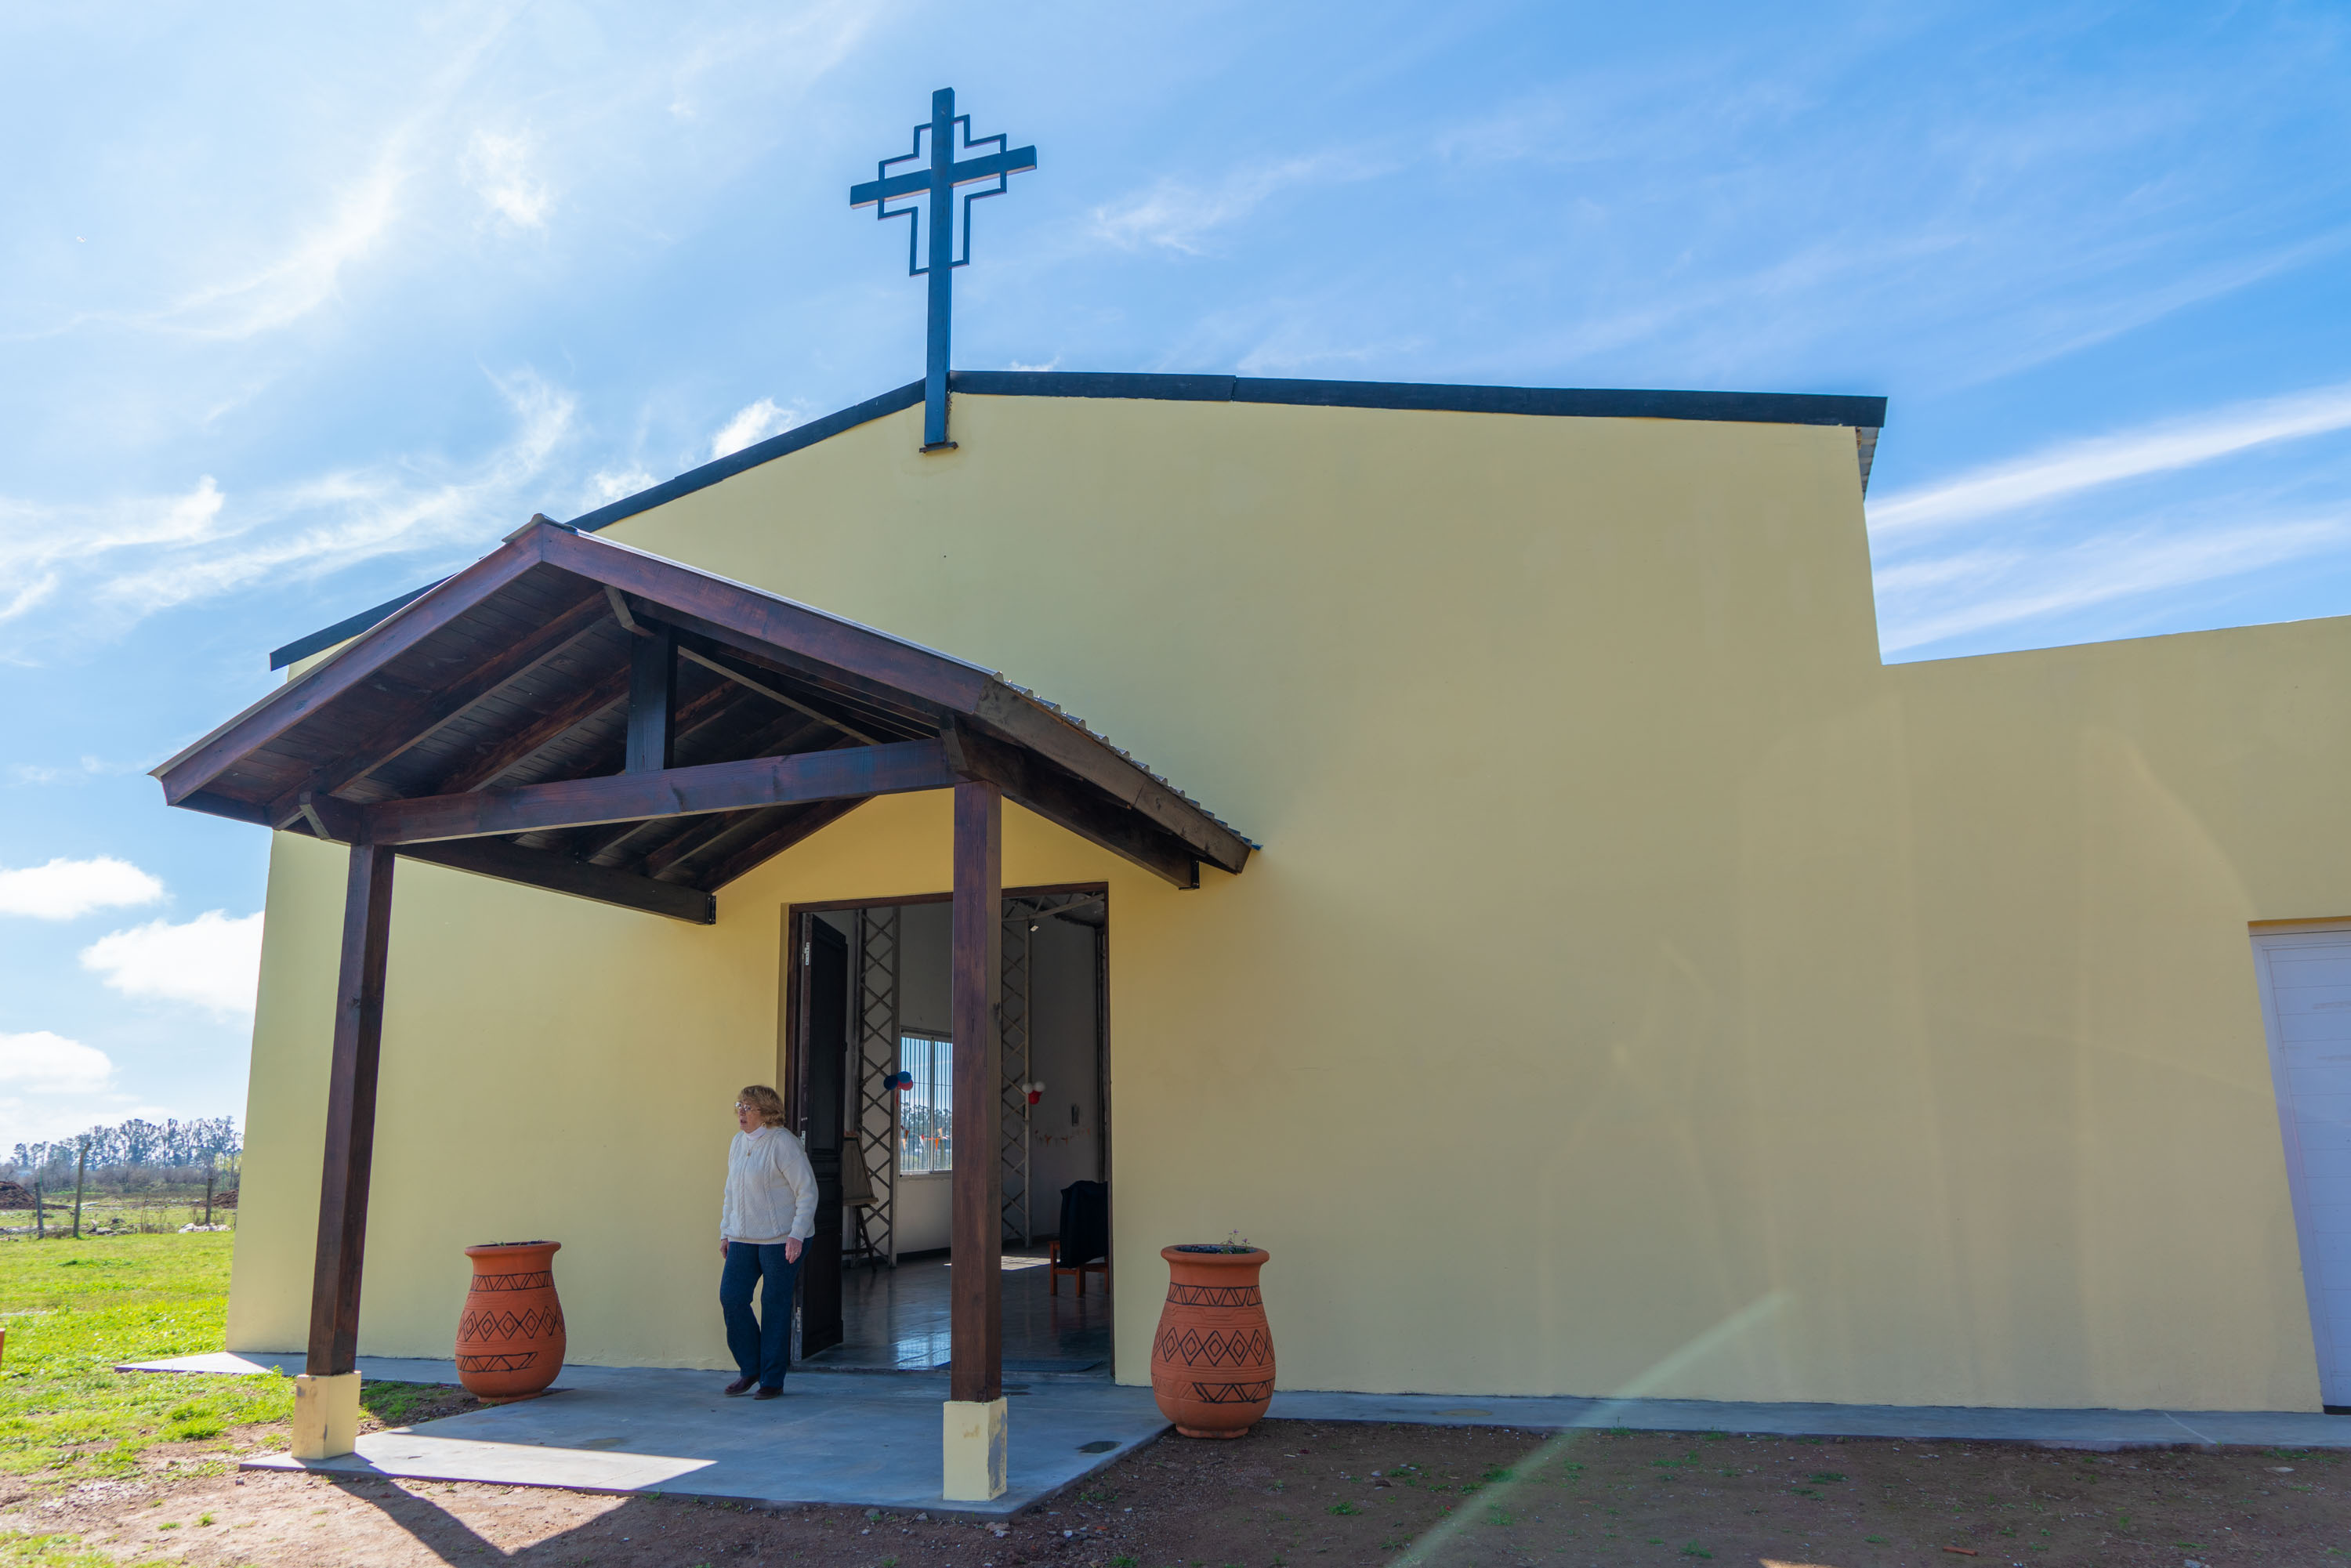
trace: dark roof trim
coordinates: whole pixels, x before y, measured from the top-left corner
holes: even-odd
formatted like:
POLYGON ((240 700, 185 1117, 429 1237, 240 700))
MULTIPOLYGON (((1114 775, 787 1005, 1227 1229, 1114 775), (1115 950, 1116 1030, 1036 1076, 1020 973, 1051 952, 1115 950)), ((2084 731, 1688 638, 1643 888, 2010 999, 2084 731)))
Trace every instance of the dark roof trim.
MULTIPOLYGON (((1844 426, 1873 433, 1884 424, 1885 397, 1815 394, 1531 388, 1114 372, 956 371, 950 378, 951 390, 975 395, 1225 402, 1583 418, 1633 418, 1844 426)), ((917 381, 789 431, 571 519, 567 527, 590 533, 922 402, 923 383, 917 381)), ((281 647, 271 653, 270 669, 278 669, 361 632, 437 584, 430 584, 281 647)))
POLYGON ((445 581, 444 577, 322 629, 271 652, 269 667, 273 672, 362 632, 445 581))
POLYGON ((1635 418, 1878 427, 1884 423, 1884 397, 1806 394, 1536 388, 1133 373, 962 371, 951 377, 951 389, 977 395, 1114 398, 1222 402, 1509 414, 1545 417, 1635 418))
POLYGON ((816 444, 864 423, 924 402, 924 383, 918 381, 759 442, 652 487, 571 519, 568 527, 589 533, 816 444))

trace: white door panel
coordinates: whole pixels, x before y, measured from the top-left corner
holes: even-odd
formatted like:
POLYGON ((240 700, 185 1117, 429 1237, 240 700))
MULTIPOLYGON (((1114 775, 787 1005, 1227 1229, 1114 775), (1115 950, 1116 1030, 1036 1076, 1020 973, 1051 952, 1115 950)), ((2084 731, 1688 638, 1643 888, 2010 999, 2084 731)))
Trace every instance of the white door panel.
POLYGON ((2351 1013, 2326 1011, 2280 1016, 2278 1022, 2280 1038, 2289 1045, 2351 1043, 2351 1013))
MULTIPOLYGON (((2342 956, 2328 948, 2273 946, 2272 972, 2278 986, 2284 988, 2313 986, 2351 987, 2351 956, 2342 956)), ((2329 934, 2328 940, 2337 939, 2341 934, 2329 934)), ((2270 938, 2273 945, 2286 939, 2270 938)))
POLYGON ((2351 1406, 2351 929, 2255 937, 2255 957, 2319 1375, 2323 1401, 2330 1406, 2351 1406))

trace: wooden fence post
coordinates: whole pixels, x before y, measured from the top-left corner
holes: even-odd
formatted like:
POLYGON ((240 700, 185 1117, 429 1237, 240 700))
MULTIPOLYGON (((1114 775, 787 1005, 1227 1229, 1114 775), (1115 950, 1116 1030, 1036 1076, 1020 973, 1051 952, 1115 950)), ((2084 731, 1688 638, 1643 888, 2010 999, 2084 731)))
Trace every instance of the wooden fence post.
POLYGON ((85 1135, 80 1141, 78 1155, 72 1228, 73 1239, 81 1239, 81 1215, 89 1138, 85 1135))

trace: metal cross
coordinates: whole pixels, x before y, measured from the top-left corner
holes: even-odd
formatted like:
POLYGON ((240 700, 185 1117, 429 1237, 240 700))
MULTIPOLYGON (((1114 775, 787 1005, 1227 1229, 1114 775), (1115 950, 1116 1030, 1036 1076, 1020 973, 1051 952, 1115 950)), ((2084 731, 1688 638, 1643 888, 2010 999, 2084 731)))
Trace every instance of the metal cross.
POLYGON ((929 277, 924 452, 954 449, 947 436, 947 395, 952 268, 969 264, 971 202, 1005 193, 1010 174, 1037 167, 1035 147, 1006 151, 1004 135, 973 140, 968 116, 956 116, 952 88, 934 92, 930 122, 914 127, 912 152, 879 162, 876 180, 853 185, 850 194, 852 208, 875 205, 878 220, 915 214, 919 203, 891 209, 890 201, 928 193, 927 260, 917 266, 919 225, 909 222, 909 274, 929 277), (954 256, 954 187, 993 179, 996 187, 965 194, 963 256, 954 256), (994 154, 956 162, 957 130, 964 152, 994 144, 994 154), (927 156, 927 168, 893 175, 891 167, 927 156))

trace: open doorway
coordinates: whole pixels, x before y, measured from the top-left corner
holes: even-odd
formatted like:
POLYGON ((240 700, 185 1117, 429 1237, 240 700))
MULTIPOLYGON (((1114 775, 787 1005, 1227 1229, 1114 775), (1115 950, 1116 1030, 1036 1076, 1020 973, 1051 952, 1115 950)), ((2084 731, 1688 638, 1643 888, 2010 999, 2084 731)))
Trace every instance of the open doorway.
POLYGON ((956 1162, 993 1155, 1000 1179, 1004 1359, 1007 1373, 1111 1375, 1106 887, 1083 885, 1008 890, 1003 902, 999 1147, 987 1153, 959 1146, 955 1135, 950 1000, 950 901, 944 895, 863 904, 795 906, 789 912, 782 1091, 819 1178, 817 1228, 801 1270, 796 1355, 818 1366, 922 1372, 949 1362, 950 1197, 956 1162))

